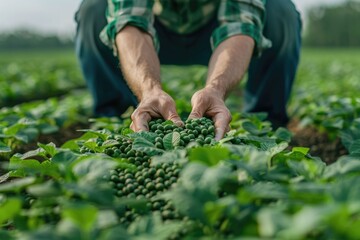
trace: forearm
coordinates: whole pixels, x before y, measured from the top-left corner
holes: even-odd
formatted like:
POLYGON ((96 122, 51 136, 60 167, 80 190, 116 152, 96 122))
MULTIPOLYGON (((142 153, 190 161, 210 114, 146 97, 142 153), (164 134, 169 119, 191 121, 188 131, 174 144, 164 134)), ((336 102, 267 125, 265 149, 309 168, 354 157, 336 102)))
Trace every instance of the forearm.
POLYGON ((253 52, 255 44, 253 38, 243 35, 237 35, 227 39, 218 46, 215 50, 210 60, 206 88, 216 89, 224 100, 229 93, 240 81, 243 77, 248 68, 253 52))
POLYGON ((158 57, 154 47, 152 39, 150 35, 132 26, 127 26, 117 34, 116 41, 120 63, 123 74, 129 86, 138 99, 140 101, 146 97, 146 94, 149 94, 154 91, 161 89, 160 74, 160 65, 158 57))

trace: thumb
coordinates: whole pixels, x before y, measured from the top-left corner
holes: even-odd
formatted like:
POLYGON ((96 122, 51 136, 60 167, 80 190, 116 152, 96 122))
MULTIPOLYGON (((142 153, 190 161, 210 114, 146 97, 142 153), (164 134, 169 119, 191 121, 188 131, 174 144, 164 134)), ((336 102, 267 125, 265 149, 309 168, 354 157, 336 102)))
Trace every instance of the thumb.
POLYGON ((223 113, 219 113, 214 116, 213 119, 215 126, 215 140, 220 141, 218 140, 222 139, 227 131, 230 130, 229 125, 229 124, 231 120, 231 116, 229 113, 225 112, 223 113))
POLYGON ((147 131, 149 130, 148 123, 151 119, 150 113, 144 112, 143 113, 135 114, 132 115, 132 120, 131 129, 137 132, 140 131, 147 131))

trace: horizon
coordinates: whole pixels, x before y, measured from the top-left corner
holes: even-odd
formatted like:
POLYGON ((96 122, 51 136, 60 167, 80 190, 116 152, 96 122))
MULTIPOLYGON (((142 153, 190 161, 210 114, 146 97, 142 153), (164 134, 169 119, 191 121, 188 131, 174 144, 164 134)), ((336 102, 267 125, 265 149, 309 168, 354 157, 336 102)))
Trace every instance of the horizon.
MULTIPOLYGON (((29 1, 13 0, 0 3, 0 33, 5 32, 10 32, 14 30, 25 29, 35 31, 35 32, 46 33, 61 35, 73 35, 75 31, 76 23, 75 25, 74 15, 82 0, 65 0, 57 1, 35 0, 29 1)), ((346 1, 344 0, 318 0, 315 2, 312 0, 293 0, 294 3, 305 21, 306 14, 306 10, 317 5, 327 5, 336 4, 346 1)))

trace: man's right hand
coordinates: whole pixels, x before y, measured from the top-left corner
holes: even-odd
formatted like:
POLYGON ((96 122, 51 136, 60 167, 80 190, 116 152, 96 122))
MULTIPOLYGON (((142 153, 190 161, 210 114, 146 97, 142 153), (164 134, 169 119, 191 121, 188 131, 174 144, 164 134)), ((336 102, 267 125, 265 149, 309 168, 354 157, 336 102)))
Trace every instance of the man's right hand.
POLYGON ((153 118, 163 118, 166 120, 171 120, 175 125, 179 126, 183 126, 183 123, 180 118, 176 111, 175 102, 170 96, 161 89, 150 91, 144 94, 140 103, 136 110, 135 110, 131 116, 132 122, 130 128, 136 132, 141 131, 149 131, 148 122, 153 118))

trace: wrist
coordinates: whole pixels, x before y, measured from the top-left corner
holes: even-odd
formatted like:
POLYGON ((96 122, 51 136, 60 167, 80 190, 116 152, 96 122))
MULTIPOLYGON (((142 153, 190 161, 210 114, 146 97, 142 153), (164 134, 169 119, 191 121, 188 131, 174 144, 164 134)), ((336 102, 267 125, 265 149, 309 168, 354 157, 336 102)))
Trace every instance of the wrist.
POLYGON ((224 101, 225 101, 226 95, 226 90, 221 87, 215 85, 209 84, 208 83, 204 89, 205 89, 205 90, 210 92, 211 94, 216 96, 224 101))
POLYGON ((143 101, 141 100, 151 97, 158 96, 163 92, 162 88, 160 84, 154 84, 150 86, 143 87, 140 93, 139 100, 139 101, 143 101))

